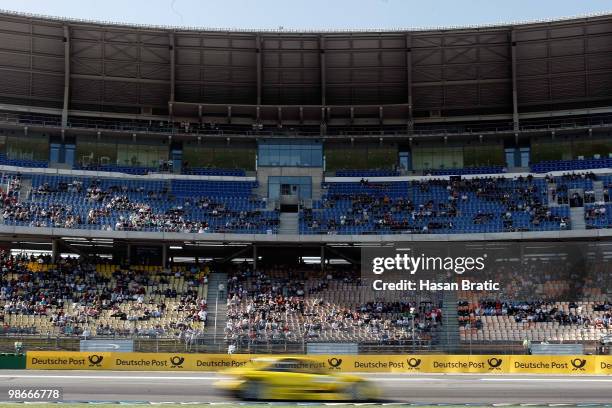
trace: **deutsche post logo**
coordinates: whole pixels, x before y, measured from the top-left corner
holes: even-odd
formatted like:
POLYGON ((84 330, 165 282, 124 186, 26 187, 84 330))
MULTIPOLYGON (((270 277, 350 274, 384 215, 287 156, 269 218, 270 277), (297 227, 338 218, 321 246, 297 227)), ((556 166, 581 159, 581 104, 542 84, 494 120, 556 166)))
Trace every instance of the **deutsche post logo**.
POLYGON ((178 356, 174 356, 170 358, 171 368, 183 368, 183 366, 182 365, 186 358, 178 356))
POLYGON ((586 359, 579 359, 577 358, 570 361, 573 367, 572 371, 585 371, 586 359))
POLYGON ((420 370, 420 366, 422 361, 421 359, 411 358, 407 360, 407 363, 409 367, 409 370, 420 370))
POLYGON ((89 366, 92 367, 101 367, 101 363, 103 359, 103 356, 101 355, 94 355, 96 354, 88 356, 88 360, 90 364, 89 366))
POLYGON ((500 367, 503 361, 502 359, 496 358, 491 358, 487 360, 487 362, 489 366, 489 370, 501 370, 501 368, 500 367))
POLYGON ((330 369, 332 369, 339 370, 342 363, 342 359, 334 358, 332 358, 327 360, 330 367, 330 369))

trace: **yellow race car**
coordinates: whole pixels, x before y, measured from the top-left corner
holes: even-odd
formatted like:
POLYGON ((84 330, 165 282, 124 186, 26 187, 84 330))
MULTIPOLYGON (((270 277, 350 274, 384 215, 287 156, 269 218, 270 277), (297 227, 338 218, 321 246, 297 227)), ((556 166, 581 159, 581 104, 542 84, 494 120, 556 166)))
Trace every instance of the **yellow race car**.
POLYGON ((216 387, 244 400, 294 400, 351 401, 366 401, 375 399, 379 397, 379 391, 372 383, 358 376, 332 373, 323 363, 299 357, 284 357, 278 358, 255 359, 244 367, 227 371, 222 374, 226 377, 216 383, 216 387))

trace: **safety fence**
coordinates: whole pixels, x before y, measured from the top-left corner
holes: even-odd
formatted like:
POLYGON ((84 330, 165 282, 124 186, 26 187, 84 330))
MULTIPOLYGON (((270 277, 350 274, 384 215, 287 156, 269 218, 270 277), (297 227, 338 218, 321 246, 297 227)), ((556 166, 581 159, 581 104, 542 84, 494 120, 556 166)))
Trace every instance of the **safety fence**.
MULTIPOLYGON (((320 372, 339 373, 348 372, 401 373, 468 373, 513 374, 571 374, 612 375, 612 356, 584 356, 500 355, 408 355, 317 355, 309 356, 299 355, 275 356, 274 358, 293 358, 298 359, 294 364, 320 372)), ((0 368, 20 368, 19 358, 25 360, 25 369, 54 369, 150 371, 219 371, 227 369, 244 367, 255 359, 270 359, 270 355, 240 354, 189 354, 153 353, 77 352, 34 351, 25 353, 25 357, 4 355, 0 357, 0 368)))

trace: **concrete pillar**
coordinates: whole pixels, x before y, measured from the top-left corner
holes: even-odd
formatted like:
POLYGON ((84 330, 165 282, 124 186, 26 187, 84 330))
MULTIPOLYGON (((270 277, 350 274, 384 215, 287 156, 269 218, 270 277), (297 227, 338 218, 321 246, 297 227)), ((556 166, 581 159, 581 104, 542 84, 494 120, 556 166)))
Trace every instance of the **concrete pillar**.
POLYGON ((162 267, 166 267, 168 263, 168 247, 166 243, 162 244, 162 267))
POLYGON ((58 239, 53 239, 52 242, 52 262, 55 263, 59 260, 61 254, 60 249, 60 240, 58 239))
POLYGON ((322 270, 324 271, 325 269, 325 247, 326 246, 322 245, 320 251, 321 269, 322 270))

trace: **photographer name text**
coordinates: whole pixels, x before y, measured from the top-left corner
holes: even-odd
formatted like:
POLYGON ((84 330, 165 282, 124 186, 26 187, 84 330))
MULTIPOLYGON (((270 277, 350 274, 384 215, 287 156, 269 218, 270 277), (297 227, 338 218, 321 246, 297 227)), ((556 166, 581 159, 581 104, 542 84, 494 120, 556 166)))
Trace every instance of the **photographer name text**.
POLYGON ((372 288, 376 291, 464 291, 500 291, 500 284, 492 280, 488 280, 480 282, 473 281, 466 279, 456 282, 438 282, 424 279, 418 280, 408 280, 404 279, 393 282, 386 282, 380 279, 372 281, 372 288))

